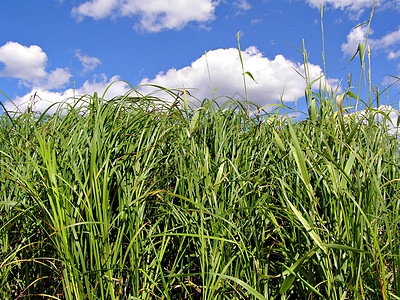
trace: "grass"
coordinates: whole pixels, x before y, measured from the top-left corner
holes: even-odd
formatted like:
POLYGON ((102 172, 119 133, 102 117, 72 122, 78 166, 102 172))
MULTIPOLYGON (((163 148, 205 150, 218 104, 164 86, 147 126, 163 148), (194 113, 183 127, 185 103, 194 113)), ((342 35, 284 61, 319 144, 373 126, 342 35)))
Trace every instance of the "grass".
POLYGON ((306 118, 296 122, 275 112, 267 112, 250 102, 203 100, 197 106, 189 105, 188 94, 166 89, 173 99, 173 103, 140 94, 134 89, 128 94, 109 100, 96 94, 78 99, 74 106, 64 106, 52 115, 27 111, 13 115, 2 114, 0 124, 0 221, 0 292, 6 300, 21 297, 44 299, 399 299, 400 289, 400 192, 399 138, 388 130, 389 122, 377 121, 377 115, 388 118, 388 113, 373 108, 367 101, 361 112, 362 101, 349 90, 340 95, 321 87, 317 93, 311 89, 312 82, 307 78, 306 96, 309 109, 306 118), (358 111, 344 104, 352 99, 357 102, 358 111))

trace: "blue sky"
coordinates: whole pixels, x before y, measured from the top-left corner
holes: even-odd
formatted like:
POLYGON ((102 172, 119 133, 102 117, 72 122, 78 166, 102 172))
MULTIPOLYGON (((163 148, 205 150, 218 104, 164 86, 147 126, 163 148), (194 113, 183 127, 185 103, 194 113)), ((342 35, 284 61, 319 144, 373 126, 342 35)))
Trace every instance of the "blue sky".
MULTIPOLYGON (((182 0, 63 0, 4 0, 0 13, 0 90, 21 109, 26 108, 32 95, 40 96, 33 109, 42 110, 53 101, 61 101, 74 95, 101 93, 112 82, 119 79, 129 82, 134 87, 146 84, 158 84, 168 88, 188 88, 196 98, 212 97, 211 91, 217 88, 214 96, 227 96, 239 99, 244 98, 244 91, 237 45, 237 34, 240 30, 240 40, 245 70, 252 73, 257 83, 247 78, 249 99, 262 105, 276 103, 282 95, 286 104, 293 107, 296 100, 300 108, 304 107, 304 81, 296 71, 303 72, 303 56, 295 48, 301 49, 303 38, 307 49, 311 77, 316 78, 323 74, 321 19, 320 8, 321 0, 182 0)), ((328 84, 334 88, 341 82, 341 91, 346 90, 348 74, 352 74, 355 86, 361 71, 358 57, 347 66, 359 43, 364 41, 367 30, 365 26, 352 29, 370 18, 373 0, 324 0, 324 26, 326 69, 328 84)), ((383 89, 393 81, 388 75, 400 76, 400 0, 376 1, 369 39, 371 50, 372 81, 383 89)), ((122 80, 111 86, 107 94, 108 98, 126 93, 130 87, 122 80)), ((388 104, 395 105, 399 103, 400 88, 397 84, 390 89, 388 104)), ((14 106, 1 94, 0 99, 8 110, 14 106)), ((152 92, 150 88, 140 87, 140 92, 147 93, 152 92)))

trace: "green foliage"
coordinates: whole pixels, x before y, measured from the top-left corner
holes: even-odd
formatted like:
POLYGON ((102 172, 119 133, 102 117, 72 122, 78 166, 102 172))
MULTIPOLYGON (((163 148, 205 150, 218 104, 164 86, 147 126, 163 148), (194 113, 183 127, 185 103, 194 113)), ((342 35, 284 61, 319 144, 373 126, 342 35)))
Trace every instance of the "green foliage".
POLYGON ((1 159, 0 290, 7 297, 46 295, 55 299, 222 299, 226 298, 275 299, 300 299, 393 298, 400 292, 399 271, 400 252, 399 139, 375 121, 376 110, 365 110, 362 118, 356 114, 344 118, 334 110, 334 101, 329 100, 316 107, 316 116, 296 123, 251 105, 256 117, 248 118, 247 103, 229 101, 220 106, 216 101, 205 99, 197 109, 188 104, 187 94, 183 93, 172 105, 155 98, 125 96, 107 101, 96 94, 80 99, 75 106, 61 109, 52 116, 29 111, 13 116, 13 123, 5 114, 1 120, 1 159))
MULTIPOLYGON (((214 99, 205 99, 196 107, 190 104, 187 92, 166 90, 175 100, 172 104, 150 96, 133 96, 137 91, 109 100, 96 94, 78 99, 73 106, 62 105, 54 114, 27 112, 0 115, 0 294, 9 299, 20 297, 62 299, 370 299, 399 299, 400 289, 400 191, 399 138, 389 130, 390 119, 386 111, 372 108, 369 100, 361 112, 358 108, 360 97, 349 90, 339 95, 322 86, 317 94, 305 68, 307 112, 306 119, 296 122, 280 114, 281 103, 272 114, 252 103, 229 100, 221 104, 214 99), (345 106, 344 100, 356 100, 355 112, 345 106)), ((303 46, 303 57, 307 65, 307 54, 303 46)), ((362 73, 366 66, 362 59, 362 73)))

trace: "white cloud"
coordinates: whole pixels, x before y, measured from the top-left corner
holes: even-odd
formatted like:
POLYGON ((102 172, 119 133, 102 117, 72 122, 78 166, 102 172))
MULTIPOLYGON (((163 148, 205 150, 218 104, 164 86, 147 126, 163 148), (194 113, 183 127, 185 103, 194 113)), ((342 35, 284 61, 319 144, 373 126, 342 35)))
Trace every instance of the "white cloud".
MULTIPOLYGON (((144 95, 152 93, 156 90, 148 85, 158 85, 170 89, 190 89, 189 93, 200 100, 212 97, 206 59, 207 58, 212 84, 214 89, 218 88, 215 93, 215 97, 224 96, 231 97, 237 100, 244 100, 244 88, 240 61, 237 48, 211 50, 196 60, 189 66, 179 69, 171 69, 164 73, 160 72, 154 79, 145 78, 141 81, 138 91, 144 95)), ((252 81, 250 77, 246 77, 249 100, 264 105, 278 102, 283 94, 284 101, 294 101, 304 96, 305 83, 303 78, 296 71, 304 74, 304 65, 287 59, 282 55, 278 55, 273 59, 266 58, 255 46, 246 49, 242 54, 245 70, 251 72, 257 82, 252 81)), ((31 96, 36 93, 40 98, 32 109, 42 111, 55 102, 63 101, 74 96, 74 92, 71 88, 63 92, 50 92, 42 88, 34 90, 24 96, 14 99, 13 103, 23 111, 28 107, 31 96)), ((112 81, 120 80, 117 75, 109 79, 104 75, 95 78, 91 81, 87 81, 79 88, 75 90, 75 95, 91 95, 96 91, 100 97, 112 81)), ((125 94, 130 90, 130 86, 122 81, 118 81, 109 88, 105 97, 107 99, 125 94)), ((311 79, 319 78, 322 74, 322 68, 317 65, 309 64, 309 71, 311 79)), ((338 80, 328 80, 328 84, 332 87, 336 87, 338 80)), ((13 104, 9 102, 5 104, 7 109, 13 109, 13 104)), ((164 96, 156 93, 156 96, 162 97, 164 96)), ((170 96, 167 100, 173 100, 170 96)), ((220 101, 226 101, 225 97, 220 101)))
MULTIPOLYGON (((354 29, 353 28, 347 36, 347 41, 341 45, 341 49, 344 54, 347 55, 354 55, 356 52, 360 43, 364 43, 366 39, 367 31, 368 28, 364 26, 365 27, 358 27, 354 29)), ((374 31, 370 30, 370 34, 374 33, 372 32, 374 31)))
MULTIPOLYGON (((53 92, 49 91, 44 88, 33 89, 31 92, 21 97, 17 97, 11 102, 7 102, 4 104, 6 109, 10 111, 15 111, 17 106, 19 111, 25 111, 30 105, 34 111, 44 111, 51 105, 55 103, 66 102, 71 104, 75 101, 73 97, 78 98, 87 95, 93 95, 95 91, 101 97, 106 90, 105 98, 108 99, 123 95, 128 92, 130 87, 124 82, 119 80, 119 76, 114 76, 109 79, 104 75, 102 75, 98 78, 95 77, 92 81, 85 81, 82 86, 74 91, 72 88, 61 92, 53 92), (32 99, 34 101, 34 105, 32 107, 32 99), (35 99, 32 98, 35 94, 35 99)), ((49 112, 54 112, 57 106, 56 104, 49 112)))
POLYGON ((391 10, 400 11, 400 0, 387 0, 379 2, 379 9, 382 10, 386 10, 390 9, 391 10))
POLYGON ((67 69, 57 68, 50 73, 46 72, 47 55, 39 46, 33 45, 28 47, 11 41, 0 47, 0 60, 5 66, 0 72, 0 77, 9 77, 19 79, 21 79, 23 84, 27 86, 34 86, 47 89, 59 88, 65 85, 70 79, 71 75, 67 69))
POLYGON ((399 43, 400 41, 400 26, 399 29, 390 33, 387 34, 380 39, 378 40, 373 40, 372 39, 373 47, 377 49, 382 48, 387 48, 394 45, 399 43))
MULTIPOLYGON (((383 77, 382 84, 384 86, 394 86, 398 89, 400 89, 400 81, 399 76, 396 77, 388 75, 386 75, 383 77)), ((400 65, 398 65, 397 68, 400 69, 400 65)))
MULTIPOLYGON (((368 44, 371 50, 376 50, 383 49, 388 51, 388 59, 393 59, 399 56, 399 52, 394 52, 388 49, 400 42, 400 28, 397 30, 389 33, 385 35, 379 39, 375 39, 371 37, 374 32, 371 28, 370 31, 368 40, 368 44)), ((349 55, 353 55, 357 50, 359 43, 364 43, 366 40, 368 28, 367 26, 362 26, 351 30, 347 37, 347 41, 341 45, 341 49, 344 54, 349 55)))
MULTIPOLYGON (((146 78, 142 80, 141 84, 153 84, 162 86, 170 89, 179 88, 194 89, 189 91, 192 95, 201 100, 212 96, 206 60, 207 57, 213 89, 218 88, 215 93, 215 97, 222 96, 234 97, 241 101, 244 97, 244 86, 240 61, 237 49, 233 48, 227 49, 219 49, 207 52, 207 54, 194 61, 191 65, 178 70, 173 68, 164 73, 159 73, 155 78, 151 79, 146 78)), ((284 101, 294 101, 304 96, 305 81, 295 70, 304 74, 304 65, 288 60, 282 55, 278 55, 272 60, 264 56, 256 47, 252 46, 242 52, 245 70, 250 72, 258 83, 255 83, 251 78, 246 76, 247 89, 249 100, 263 105, 271 103, 275 103, 280 100, 282 92, 284 101)), ((319 78, 322 74, 321 66, 309 64, 310 75, 312 79, 319 78)), ((338 80, 329 80, 331 86, 338 84, 338 80)), ((143 88, 145 94, 150 92, 152 88, 143 88)))
POLYGON ((233 1, 233 5, 237 7, 240 11, 246 11, 251 9, 251 5, 249 4, 247 0, 238 0, 234 2, 233 1))
POLYGON ((78 21, 82 21, 84 17, 91 17, 95 19, 100 19, 108 17, 113 14, 115 9, 121 1, 119 0, 94 0, 83 3, 77 7, 73 7, 72 14, 78 18, 78 21))
POLYGON ((76 92, 77 95, 92 95, 95 91, 101 97, 107 89, 106 95, 105 93, 105 98, 109 99, 116 96, 120 96, 126 93, 129 89, 127 83, 120 80, 119 76, 115 75, 109 79, 103 73, 100 77, 96 77, 91 81, 85 81, 81 88, 79 88, 76 92))
MULTIPOLYGON (((311 6, 315 8, 320 8, 323 1, 324 5, 333 7, 335 9, 341 9, 360 10, 364 8, 371 7, 372 7, 373 3, 373 1, 369 0, 306 0, 307 3, 311 6)), ((379 0, 375 2, 379 4, 379 0)))
MULTIPOLYGON (((363 110, 358 112, 357 117, 357 118, 361 119, 364 118, 367 113, 369 114, 373 114, 373 116, 376 122, 377 122, 381 125, 386 127, 390 135, 398 134, 400 129, 397 125, 397 123, 399 116, 399 112, 391 106, 389 105, 382 105, 377 108, 373 108, 372 110, 363 110)), ((366 123, 367 123, 365 119, 364 121, 366 123)))
POLYGON ((80 50, 76 50, 75 53, 75 55, 83 65, 83 73, 86 73, 95 69, 101 63, 100 59, 96 57, 92 57, 85 55, 82 54, 80 50))
POLYGON ((43 78, 47 76, 45 69, 47 57, 40 47, 34 45, 27 47, 11 41, 0 47, 0 62, 4 63, 5 67, 0 73, 0 77, 10 77, 17 78, 29 81, 32 81, 39 78, 43 78))
MULTIPOLYGON (((26 111, 27 107, 31 107, 35 111, 43 111, 47 109, 50 105, 67 100, 69 98, 73 97, 74 94, 72 89, 69 89, 64 92, 51 92, 47 90, 43 89, 36 89, 38 90, 33 90, 29 93, 21 97, 17 97, 11 101, 13 102, 8 101, 4 103, 5 109, 11 112, 14 111, 26 111)), ((54 112, 55 108, 50 111, 54 112)))
POLYGON ((183 1, 169 0, 148 0, 144 1, 140 0, 92 0, 84 3, 72 9, 72 13, 79 21, 86 17, 91 17, 95 19, 99 19, 109 17, 134 16, 138 16, 140 21, 134 26, 139 29, 151 32, 157 32, 164 29, 174 29, 179 30, 189 23, 192 22, 204 23, 214 19, 214 10, 218 2, 210 0, 187 0, 183 1))
MULTIPOLYGON (((324 4, 324 8, 329 8, 338 9, 346 11, 347 18, 353 20, 357 20, 363 15, 365 8, 372 8, 374 0, 305 0, 309 5, 314 8, 320 8, 322 3, 324 4)), ((376 7, 382 7, 381 2, 383 3, 385 2, 381 0, 376 0, 376 7)))
POLYGON ((395 52, 393 51, 389 51, 388 58, 390 60, 395 59, 399 57, 400 57, 400 50, 395 52))
POLYGON ((59 88, 64 87, 66 83, 68 83, 72 75, 70 73, 68 69, 58 68, 55 69, 55 70, 48 74, 47 75, 43 80, 35 80, 33 81, 34 85, 40 88, 47 89, 55 89, 59 88))
POLYGON ((376 118, 380 123, 384 123, 388 126, 389 132, 390 134, 394 134, 399 133, 399 128, 397 125, 398 120, 399 116, 399 112, 392 107, 390 106, 385 105, 379 107, 378 110, 382 111, 390 118, 390 122, 389 123, 386 119, 385 120, 383 115, 379 114, 377 114, 376 118))

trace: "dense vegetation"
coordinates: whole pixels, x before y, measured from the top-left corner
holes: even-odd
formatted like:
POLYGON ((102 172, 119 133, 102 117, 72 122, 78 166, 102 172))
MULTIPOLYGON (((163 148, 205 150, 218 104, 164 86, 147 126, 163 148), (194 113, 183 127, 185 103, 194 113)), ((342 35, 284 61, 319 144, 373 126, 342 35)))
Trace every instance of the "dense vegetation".
POLYGON ((334 101, 313 95, 316 111, 297 124, 275 112, 269 114, 250 105, 254 111, 249 115, 245 103, 229 101, 220 106, 214 101, 204 100, 198 109, 188 106, 185 93, 170 106, 156 98, 124 96, 107 101, 95 94, 81 99, 74 107, 49 115, 27 111, 12 118, 3 115, 1 121, 0 282, 0 292, 7 298, 30 295, 51 295, 53 299, 230 299, 235 298, 290 299, 394 299, 400 292, 399 268, 400 262, 400 199, 399 140, 375 116, 386 113, 368 108, 361 114, 350 114, 343 118, 337 112, 334 101))
POLYGON ((272 112, 248 102, 244 103, 229 99, 221 105, 221 99, 204 100, 196 106, 189 103, 186 92, 166 90, 174 101, 166 102, 151 96, 142 96, 135 91, 110 100, 96 94, 80 98, 71 106, 64 104, 53 114, 32 112, 32 108, 13 115, 2 113, 0 121, 0 292, 4 299, 27 297, 34 299, 311 299, 400 299, 400 189, 399 138, 387 111, 380 109, 380 92, 369 92, 365 103, 349 89, 340 95, 321 86, 318 94, 312 91, 306 68, 306 98, 308 110, 300 122, 290 118, 286 107, 280 104, 272 112))

